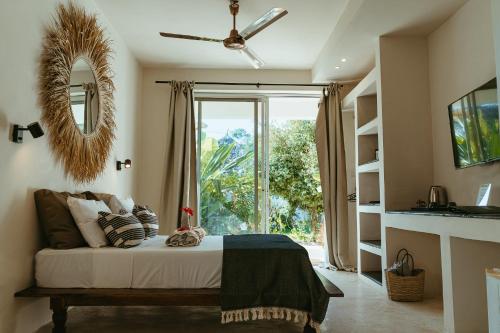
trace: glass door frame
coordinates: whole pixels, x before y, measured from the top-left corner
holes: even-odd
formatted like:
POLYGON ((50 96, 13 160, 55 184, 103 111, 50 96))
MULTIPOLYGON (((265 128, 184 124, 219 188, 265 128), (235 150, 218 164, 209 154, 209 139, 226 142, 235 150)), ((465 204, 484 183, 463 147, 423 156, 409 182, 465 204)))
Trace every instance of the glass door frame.
MULTIPOLYGON (((321 91, 288 91, 286 92, 272 91, 265 93, 255 93, 231 91, 232 92, 195 91, 193 96, 198 108, 197 120, 198 122, 197 127, 201 129, 201 102, 206 101, 224 101, 228 102, 241 101, 255 101, 261 104, 261 136, 260 155, 262 163, 261 168, 261 176, 258 175, 259 168, 254 168, 257 173, 257 178, 262 186, 259 191, 258 183, 256 183, 254 209, 257 209, 255 216, 258 216, 258 205, 261 204, 260 214, 260 222, 261 232, 269 234, 270 229, 269 218, 271 202, 269 187, 269 158, 270 120, 269 99, 274 97, 287 98, 317 98, 322 96, 321 91)), ((197 163, 196 167, 197 177, 197 191, 198 198, 201 198, 200 187, 200 164, 201 150, 198 145, 201 145, 201 131, 197 131, 197 163)), ((254 115, 254 141, 254 147, 258 147, 258 135, 259 118, 254 115)), ((201 214, 197 214, 198 218, 198 225, 200 225, 201 214)), ((257 158, 257 166, 259 154, 255 154, 254 159, 257 158)), ((200 200, 198 200, 198 211, 200 211, 200 200)))
MULTIPOLYGON (((196 151, 197 196, 199 197, 197 211, 200 212, 201 203, 200 182, 201 140, 202 129, 203 102, 254 102, 254 164, 254 225, 260 219, 259 228, 261 233, 268 233, 269 229, 267 216, 269 212, 268 203, 268 193, 269 189, 268 174, 268 156, 267 152, 268 128, 268 97, 259 95, 250 95, 238 96, 236 95, 224 96, 212 94, 195 94, 194 99, 197 106, 197 114, 196 151), (259 131, 261 141, 259 146, 259 131), (260 165, 259 160, 262 161, 260 165)), ((201 214, 197 214, 198 225, 201 225, 201 214)))

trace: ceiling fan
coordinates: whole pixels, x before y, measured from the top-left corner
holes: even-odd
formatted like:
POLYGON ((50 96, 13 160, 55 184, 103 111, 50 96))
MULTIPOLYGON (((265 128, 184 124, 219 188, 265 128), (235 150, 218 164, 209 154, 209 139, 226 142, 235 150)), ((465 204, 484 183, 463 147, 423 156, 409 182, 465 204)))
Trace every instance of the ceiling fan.
POLYGON ((246 41, 261 31, 287 14, 287 10, 280 8, 273 8, 266 13, 247 27, 241 32, 240 34, 236 28, 236 17, 239 11, 239 0, 231 0, 229 6, 230 12, 233 17, 233 27, 228 38, 222 39, 209 38, 196 36, 170 33, 160 32, 160 35, 164 37, 186 39, 222 43, 227 49, 236 50, 245 55, 250 62, 255 68, 259 68, 264 65, 264 61, 256 55, 257 54, 246 45, 246 41))

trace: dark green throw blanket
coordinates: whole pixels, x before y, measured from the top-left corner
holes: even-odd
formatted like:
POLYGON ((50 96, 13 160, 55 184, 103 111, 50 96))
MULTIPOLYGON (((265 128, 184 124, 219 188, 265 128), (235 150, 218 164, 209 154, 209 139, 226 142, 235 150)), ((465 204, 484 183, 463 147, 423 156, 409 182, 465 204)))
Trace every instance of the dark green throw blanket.
POLYGON ((222 323, 261 319, 282 319, 309 324, 318 330, 320 324, 324 320, 328 305, 329 298, 322 283, 316 274, 309 259, 307 250, 284 235, 257 235, 231 235, 223 237, 223 264, 222 269, 221 292, 222 323))

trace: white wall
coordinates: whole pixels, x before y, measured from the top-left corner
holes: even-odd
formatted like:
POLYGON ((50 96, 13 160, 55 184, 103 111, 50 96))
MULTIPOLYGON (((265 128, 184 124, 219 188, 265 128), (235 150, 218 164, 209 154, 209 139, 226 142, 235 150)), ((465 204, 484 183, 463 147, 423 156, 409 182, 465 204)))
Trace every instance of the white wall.
MULTIPOLYGON (((487 268, 500 267, 500 243, 496 243, 484 241, 478 241, 454 237, 450 237, 452 278, 453 298, 453 308, 455 324, 455 333, 484 332, 488 332, 488 317, 486 284, 485 271, 487 268)), ((490 332, 495 332, 494 328, 490 327, 490 332)))
POLYGON ((385 205, 385 210, 406 209, 414 206, 417 199, 425 200, 433 178, 432 169, 433 159, 431 146, 432 142, 432 134, 430 108, 428 65, 428 51, 426 39, 421 37, 388 37, 380 37, 377 53, 377 68, 380 78, 377 96, 382 125, 383 144, 379 143, 379 150, 383 153, 385 205))
POLYGON ((450 200, 455 201, 460 205, 474 205, 479 186, 484 183, 492 183, 494 187, 490 204, 500 205, 500 163, 463 169, 455 169, 454 165, 447 106, 452 102, 496 76, 494 46, 493 48, 492 18, 490 0, 470 0, 456 13, 439 28, 429 36, 429 72, 433 134, 434 182, 447 188, 450 200))
POLYGON ((40 235, 33 198, 33 191, 40 188, 74 191, 79 190, 90 190, 110 192, 125 195, 134 193, 137 168, 120 172, 115 171, 115 159, 131 158, 136 163, 139 159, 138 151, 140 138, 137 133, 140 119, 138 112, 141 77, 140 68, 120 38, 102 16, 92 0, 77 1, 91 12, 96 12, 109 37, 113 40, 114 58, 112 65, 115 75, 116 92, 115 97, 116 109, 117 137, 105 172, 97 181, 87 186, 77 186, 64 176, 61 166, 55 162, 48 145, 47 135, 35 140, 26 132, 23 144, 14 144, 9 140, 10 124, 15 123, 24 125, 40 119, 41 111, 37 104, 37 63, 40 52, 44 24, 49 23, 60 0, 17 0, 13 1, 2 1, 0 5, 0 32, 1 36, 0 61, 0 188, 0 333, 31 332, 51 318, 47 299, 37 301, 13 299, 15 292, 33 284, 33 256, 39 245, 40 235))

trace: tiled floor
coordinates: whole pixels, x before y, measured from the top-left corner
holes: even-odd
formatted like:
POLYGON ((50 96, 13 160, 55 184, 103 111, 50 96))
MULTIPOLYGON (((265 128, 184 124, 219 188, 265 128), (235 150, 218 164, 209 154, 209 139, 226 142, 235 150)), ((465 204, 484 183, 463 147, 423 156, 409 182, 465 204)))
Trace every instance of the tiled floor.
POLYGON ((316 265, 321 264, 325 262, 325 250, 322 245, 309 243, 309 244, 300 243, 307 251, 309 255, 310 260, 313 265, 316 265))
MULTIPOLYGON (((359 279, 356 274, 341 272, 321 271, 346 293, 344 298, 333 299, 330 303, 326 319, 321 328, 321 332, 342 333, 360 332, 379 333, 419 333, 442 332, 443 321, 441 301, 428 300, 421 303, 398 303, 389 301, 381 289, 359 279)), ((238 324, 221 325, 219 312, 218 308, 193 308, 123 307, 85 307, 70 309, 68 317, 67 333, 112 333, 116 332, 125 333, 168 333, 173 332, 192 333, 267 332, 278 333, 291 332, 302 333, 302 328, 290 323, 277 321, 271 322, 250 322, 238 324)), ((49 333, 52 325, 48 324, 38 330, 37 333, 49 333)))

